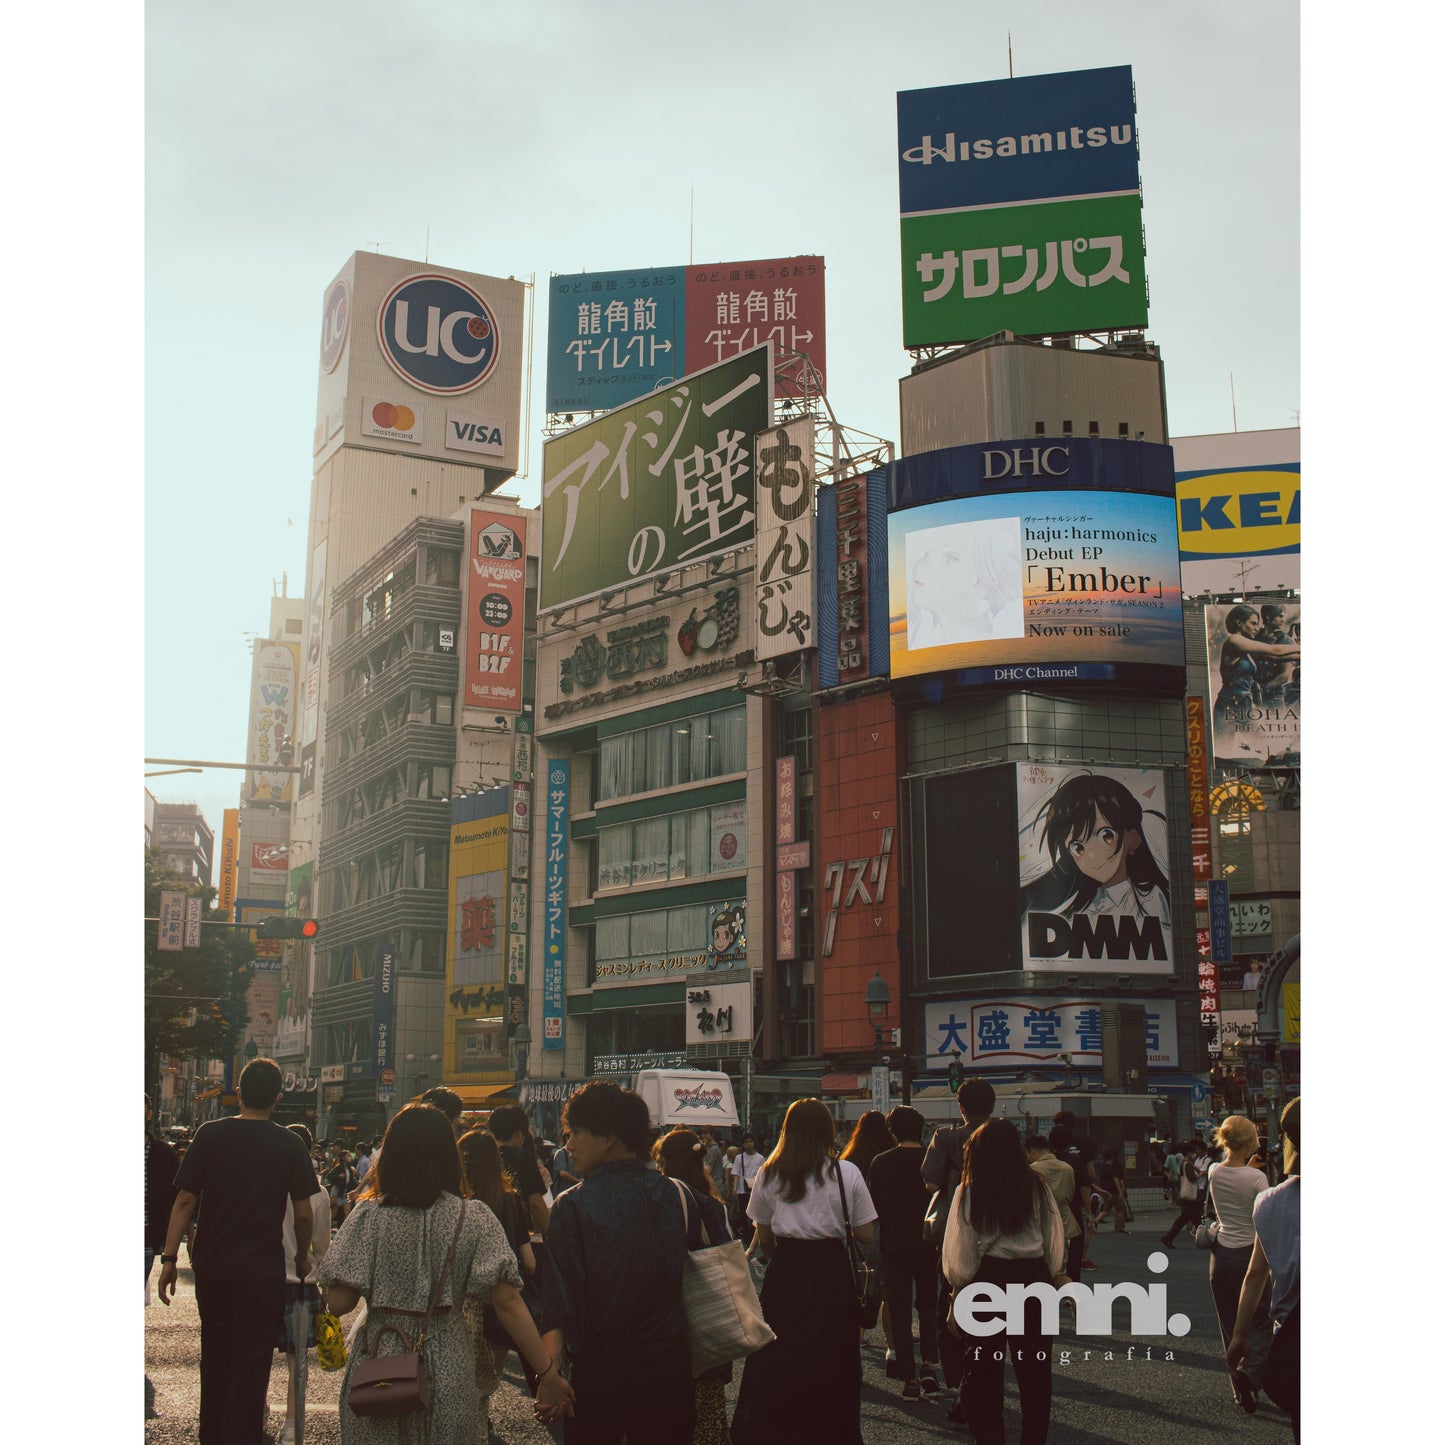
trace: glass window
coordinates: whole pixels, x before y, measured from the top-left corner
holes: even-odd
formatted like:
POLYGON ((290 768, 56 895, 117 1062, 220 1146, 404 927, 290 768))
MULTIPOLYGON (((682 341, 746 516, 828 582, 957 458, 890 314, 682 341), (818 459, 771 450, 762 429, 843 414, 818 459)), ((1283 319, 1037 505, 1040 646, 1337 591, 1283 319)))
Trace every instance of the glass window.
POLYGON ((629 956, 630 926, 630 916, 623 916, 599 919, 596 924, 596 954, 599 961, 621 959, 629 956))
POLYGON ((634 826, 632 882, 643 883, 667 880, 670 870, 670 852, 671 818, 664 817, 642 821, 634 826))
POLYGON ((453 723, 453 698, 449 695, 442 694, 435 697, 433 712, 433 721, 438 724, 449 725, 453 723))

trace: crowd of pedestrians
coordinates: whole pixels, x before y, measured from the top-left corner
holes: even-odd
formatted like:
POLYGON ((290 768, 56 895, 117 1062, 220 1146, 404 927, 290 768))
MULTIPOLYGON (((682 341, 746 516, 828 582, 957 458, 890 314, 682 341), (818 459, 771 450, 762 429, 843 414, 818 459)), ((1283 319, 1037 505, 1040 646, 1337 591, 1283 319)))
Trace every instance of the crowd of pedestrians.
MULTIPOLYGON (((1018 1385, 1023 1445, 1045 1445, 1052 1411, 1052 1343, 1038 1298, 999 1336, 958 1323, 951 1304, 968 1284, 1059 1286, 1081 1278, 1094 1229, 1126 1230, 1132 1216, 1120 1153, 1097 1148, 1068 1113, 1028 1138, 994 1114, 994 1089, 972 1078, 957 1090, 961 1122, 926 1135, 923 1115, 909 1106, 865 1113, 841 1148, 830 1109, 816 1098, 793 1102, 769 1151, 749 1132, 734 1147, 708 1129, 652 1131, 643 1099, 609 1081, 585 1085, 566 1102, 560 1145, 539 1147, 523 1109, 503 1104, 481 1128, 466 1129, 460 1097, 444 1087, 399 1110, 384 1134, 351 1150, 271 1122, 282 1076, 272 1060, 256 1059, 240 1075, 240 1115, 201 1126, 183 1159, 146 1124, 146 1283, 160 1255, 159 1300, 168 1305, 176 1287, 180 1245, 189 1239, 201 1328, 200 1445, 256 1445, 264 1436, 272 1358, 286 1357, 288 1385, 280 1445, 299 1441, 298 1354, 315 1348, 317 1313, 355 1314, 339 1412, 344 1445, 402 1445, 415 1437, 404 1417, 356 1413, 346 1399, 357 1361, 420 1350, 431 1387, 425 1437, 431 1445, 485 1445, 507 1354, 516 1350, 539 1422, 560 1426, 567 1445, 862 1444, 860 1345, 874 1320, 857 1292, 848 1241, 879 1270, 887 1373, 906 1401, 941 1398, 948 1426, 984 1445, 1003 1445, 1005 1362, 1018 1385), (738 1362, 692 1373, 683 1285, 688 1253, 738 1240, 745 1245, 773 1341, 738 1362), (737 1377, 737 1401, 729 1419, 726 1389, 737 1377)), ((1265 1396, 1286 1412, 1299 1439, 1299 1101, 1283 1114, 1285 1182, 1271 1186, 1269 1152, 1248 1117, 1229 1116, 1212 1135, 1161 1148, 1150 1167, 1178 1196, 1179 1213, 1163 1239, 1170 1247, 1186 1228, 1208 1234, 1210 1283, 1234 1401, 1252 1414, 1265 1396)))

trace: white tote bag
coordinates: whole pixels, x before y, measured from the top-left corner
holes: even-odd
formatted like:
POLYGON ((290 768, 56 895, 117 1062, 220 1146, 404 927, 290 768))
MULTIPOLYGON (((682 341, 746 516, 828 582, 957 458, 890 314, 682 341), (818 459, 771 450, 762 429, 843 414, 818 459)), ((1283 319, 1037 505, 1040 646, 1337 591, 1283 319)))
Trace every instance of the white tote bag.
MULTIPOLYGON (((764 1318, 742 1244, 735 1239, 711 1247, 705 1225, 698 1221, 705 1247, 688 1253, 683 1276, 683 1299, 688 1325, 688 1342, 694 1377, 713 1367, 749 1355, 777 1338, 764 1318)), ((683 1204, 685 1233, 690 1209, 688 1192, 677 1179, 673 1181, 683 1204)))

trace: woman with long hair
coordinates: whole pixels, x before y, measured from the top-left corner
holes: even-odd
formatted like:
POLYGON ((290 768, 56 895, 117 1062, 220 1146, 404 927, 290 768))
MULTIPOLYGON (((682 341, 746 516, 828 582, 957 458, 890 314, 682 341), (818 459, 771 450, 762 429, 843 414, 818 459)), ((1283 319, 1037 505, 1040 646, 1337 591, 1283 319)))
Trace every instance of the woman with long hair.
MULTIPOLYGON (((705 1163, 706 1151, 700 1138, 693 1130, 679 1127, 660 1137, 653 1146, 653 1156, 663 1174, 682 1183, 690 1192, 706 1233, 709 1247, 723 1244, 733 1238, 726 1206, 705 1163)), ((725 1389, 732 1379, 732 1363, 724 1363, 706 1371, 694 1380, 695 1418, 692 1445, 727 1445, 728 1440, 725 1389)))
MULTIPOLYGON (((867 1110, 860 1117, 839 1157, 856 1165, 866 1183, 873 1160, 880 1154, 895 1147, 897 1143, 888 1127, 885 1117, 879 1110, 867 1110)), ((885 1370, 888 1378, 896 1378, 898 1374, 897 1355, 894 1345, 887 1300, 881 1303, 879 1319, 883 1329, 885 1345, 885 1370)), ((883 1263, 876 1232, 875 1237, 864 1249, 865 1256, 872 1267, 881 1272, 883 1263)), ((865 1321, 859 1334, 865 1339, 872 1322, 865 1321)))
MULTIPOLYGON (((1006 1120, 987 1121, 971 1135, 964 1149, 961 1185, 951 1209, 942 1252, 943 1273, 955 1291, 977 1281, 1005 1288, 1011 1284, 1064 1283, 1064 1225, 1048 1182, 1032 1170, 1017 1131, 1006 1120)), ((1004 1352, 1012 1363, 1020 1399, 1022 1422, 1020 1445, 1045 1445, 1051 1410, 1051 1338, 1043 1333, 1038 1300, 1026 1303, 1023 1333, 1007 1335, 1006 1351, 999 1335, 963 1331, 967 1342, 960 1400, 977 1445, 1003 1445, 1004 1352)))
MULTIPOLYGON (((1210 1250, 1209 1279, 1221 1336, 1227 1348, 1235 1331, 1241 1290, 1256 1240, 1253 1216, 1255 1199, 1270 1186, 1266 1174, 1251 1162, 1259 1146, 1256 1125, 1245 1116, 1230 1115, 1214 1131, 1215 1142, 1227 1151, 1223 1161, 1210 1166, 1205 1190, 1220 1226, 1210 1250)), ((1249 1348, 1241 1369, 1230 1371, 1235 1403, 1249 1414, 1257 1409, 1255 1395, 1261 1389, 1272 1335, 1268 1291, 1261 1297, 1248 1325, 1249 1348)))
POLYGON ((872 1241, 877 1212, 857 1166, 837 1158, 833 1117, 819 1099, 800 1099, 789 1105, 777 1144, 760 1169, 747 1208, 757 1228, 753 1246, 770 1262, 761 1293, 762 1312, 778 1338, 747 1358, 730 1433, 735 1445, 796 1445, 803 1441, 827 1441, 831 1445, 860 1445, 861 1362, 858 1345, 859 1312, 845 1239, 848 1230, 861 1245, 872 1241))
MULTIPOLYGON (((545 1423, 569 1414, 572 1391, 545 1349, 520 1293, 521 1275, 504 1231, 489 1208, 465 1197, 467 1189, 452 1126, 439 1108, 421 1103, 403 1107, 390 1123, 360 1199, 332 1243, 318 1274, 331 1311, 342 1316, 366 1299, 367 1322, 349 1358, 340 1394, 345 1402, 356 1360, 371 1352, 382 1355, 409 1351, 455 1239, 451 1263, 421 1349, 432 1391, 425 1426, 427 1445, 476 1445, 481 1425, 471 1339, 461 1308, 466 1296, 487 1297, 539 1377, 535 1410, 545 1423)), ((395 1445, 416 1439, 417 1431, 409 1416, 359 1416, 343 1404, 339 1415, 343 1445, 395 1445)))
MULTIPOLYGON (((500 1222, 523 1277, 522 1296, 535 1320, 539 1304, 532 1283, 538 1265, 530 1240, 530 1219, 527 1206, 503 1166, 499 1144, 487 1130, 474 1129, 462 1135, 457 1144, 470 1197, 486 1205, 500 1222)), ((500 1383, 503 1361, 514 1342, 492 1305, 469 1296, 465 1304, 473 1334, 475 1378, 484 1417, 488 1417, 488 1400, 500 1383)), ((523 1352, 519 1352, 529 1388, 534 1388, 536 1382, 523 1352)))

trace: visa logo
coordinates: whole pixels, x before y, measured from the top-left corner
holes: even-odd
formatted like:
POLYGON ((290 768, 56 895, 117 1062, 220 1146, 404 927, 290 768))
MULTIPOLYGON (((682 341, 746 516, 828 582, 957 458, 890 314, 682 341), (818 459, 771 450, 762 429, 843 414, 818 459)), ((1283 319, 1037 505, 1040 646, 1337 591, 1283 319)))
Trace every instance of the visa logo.
POLYGON ((450 424, 454 438, 459 442, 468 442, 500 449, 503 445, 500 427, 490 426, 486 423, 464 422, 452 420, 450 424))

